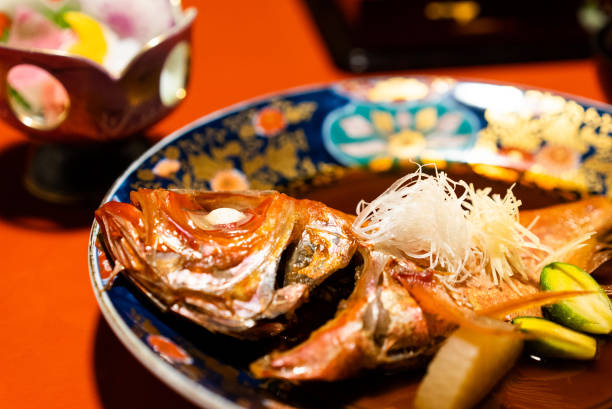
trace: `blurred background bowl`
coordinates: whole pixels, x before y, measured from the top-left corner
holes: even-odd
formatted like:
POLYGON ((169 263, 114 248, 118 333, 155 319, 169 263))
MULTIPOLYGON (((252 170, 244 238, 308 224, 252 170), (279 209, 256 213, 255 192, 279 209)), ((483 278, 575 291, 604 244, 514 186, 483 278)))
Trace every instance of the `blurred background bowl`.
POLYGON ((183 101, 187 94, 191 52, 191 30, 197 11, 193 8, 182 10, 180 0, 173 0, 165 12, 171 12, 172 27, 146 42, 134 57, 125 62, 122 69, 114 72, 91 59, 61 51, 25 48, 0 43, 0 119, 27 135, 31 141, 23 175, 24 186, 31 194, 46 201, 65 204, 74 203, 97 203, 115 178, 137 157, 151 145, 142 132, 166 116, 183 101))
POLYGON ((197 13, 195 9, 181 10, 178 1, 175 10, 176 24, 168 31, 148 41, 142 49, 118 75, 113 75, 101 65, 89 59, 59 51, 32 50, 0 45, 0 118, 38 141, 57 143, 70 143, 115 141, 138 133, 157 122, 173 110, 185 98, 189 69, 192 24, 197 13), (21 108, 11 89, 8 78, 11 71, 17 70, 25 65, 30 70, 35 67, 49 74, 64 87, 69 102, 65 104, 65 109, 50 122, 21 108))

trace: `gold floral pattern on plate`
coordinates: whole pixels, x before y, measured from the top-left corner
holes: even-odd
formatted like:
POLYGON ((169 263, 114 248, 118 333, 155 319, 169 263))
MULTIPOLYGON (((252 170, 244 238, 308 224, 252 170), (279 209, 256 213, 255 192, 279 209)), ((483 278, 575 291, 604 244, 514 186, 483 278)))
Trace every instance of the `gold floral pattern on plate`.
POLYGON ((149 163, 151 168, 141 169, 136 172, 136 181, 130 185, 131 189, 160 187, 217 190, 270 189, 284 186, 291 190, 300 189, 306 182, 317 184, 339 177, 343 172, 343 167, 329 163, 314 163, 308 155, 310 149, 305 131, 298 127, 288 128, 310 120, 317 107, 317 102, 294 103, 284 100, 274 100, 261 109, 250 108, 223 119, 221 128, 210 126, 204 128, 187 138, 179 140, 151 157, 149 163))
MULTIPOLYGON (((525 91, 524 96, 524 103, 517 109, 505 112, 497 109, 486 109, 485 114, 487 125, 479 134, 475 149, 483 157, 495 158, 495 163, 522 171, 521 180, 535 184, 543 189, 568 189, 583 193, 590 192, 605 192, 612 195, 612 178, 608 177, 612 172, 612 116, 593 107, 586 108, 574 101, 550 93, 538 91, 525 91)), ((484 175, 491 176, 485 170, 484 175)))

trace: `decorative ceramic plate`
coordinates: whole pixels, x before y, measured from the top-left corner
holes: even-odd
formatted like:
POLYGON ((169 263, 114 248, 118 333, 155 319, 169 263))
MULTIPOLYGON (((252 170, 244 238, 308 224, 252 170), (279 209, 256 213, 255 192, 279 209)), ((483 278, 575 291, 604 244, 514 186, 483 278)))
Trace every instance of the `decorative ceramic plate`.
MULTIPOLYGON (((451 172, 468 170, 475 176, 529 187, 525 199, 543 196, 541 192, 557 192, 560 198, 585 193, 612 194, 612 107, 568 96, 498 84, 460 81, 435 77, 396 77, 357 79, 265 97, 206 116, 161 141, 142 156, 116 181, 104 200, 129 201, 129 191, 142 187, 224 190, 273 188, 317 199, 351 212, 358 198, 380 193, 398 174, 393 172, 418 162, 432 163, 451 172), (341 183, 344 177, 350 177, 353 183, 341 183)), ((312 407, 389 408, 409 407, 421 373, 385 374, 371 372, 356 380, 298 385, 252 378, 247 364, 264 354, 261 343, 241 341, 210 333, 187 321, 161 312, 124 278, 119 277, 111 288, 105 290, 111 266, 96 245, 99 228, 95 223, 90 236, 89 253, 91 281, 102 311, 113 330, 133 354, 157 376, 191 401, 208 408, 271 408, 312 407)), ((604 347, 597 362, 582 364, 543 364, 527 359, 517 365, 488 398, 486 407, 527 408, 581 408, 606 407, 612 402, 612 389, 601 387, 612 374, 612 348, 604 347)))

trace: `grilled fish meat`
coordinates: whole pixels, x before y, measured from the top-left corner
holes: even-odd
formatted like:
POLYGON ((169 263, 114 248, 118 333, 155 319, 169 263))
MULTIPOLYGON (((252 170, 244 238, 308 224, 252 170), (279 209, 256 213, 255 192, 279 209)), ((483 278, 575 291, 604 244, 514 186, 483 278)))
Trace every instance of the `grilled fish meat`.
POLYGON ((276 351, 259 359, 251 365, 252 372, 258 377, 268 377, 292 380, 335 380, 350 377, 366 368, 385 367, 415 367, 423 365, 435 351, 437 343, 454 328, 452 324, 439 320, 435 314, 430 314, 422 309, 416 301, 394 276, 400 272, 412 272, 418 275, 423 271, 416 265, 377 251, 365 251, 364 263, 354 291, 333 319, 311 334, 308 340, 289 350, 280 352, 276 351))
POLYGON ((116 264, 115 271, 123 270, 128 277, 163 308, 169 309, 200 324, 211 331, 246 338, 278 334, 285 326, 284 316, 289 315, 308 297, 309 292, 335 271, 347 265, 353 256, 357 243, 350 233, 351 217, 317 202, 294 199, 276 192, 224 193, 141 189, 131 193, 132 204, 109 202, 96 211, 95 217, 100 225, 104 242, 116 264), (210 217, 216 209, 231 209, 241 218, 228 223, 217 223, 210 217), (281 257, 286 249, 290 253, 283 272, 277 271, 281 257))
MULTIPOLYGON (((346 267, 357 253, 362 261, 355 273, 355 286, 351 295, 339 303, 336 315, 301 343, 287 350, 273 352, 252 363, 251 369, 255 376, 295 380, 335 380, 349 377, 369 368, 408 368, 424 365, 436 351, 440 343, 456 326, 439 313, 445 303, 467 311, 476 311, 538 290, 537 259, 526 251, 523 257, 529 273, 525 279, 513 278, 513 289, 505 281, 495 286, 480 275, 459 284, 452 291, 437 281, 435 272, 410 259, 397 257, 360 240, 350 229, 354 217, 309 200, 297 200, 276 192, 224 193, 141 189, 131 194, 132 204, 108 202, 96 212, 104 244, 115 261, 115 271, 124 273, 161 306, 188 318, 210 330, 241 338, 257 338, 281 333, 300 305, 308 300, 308 295, 336 271, 346 267), (218 209, 233 209, 235 218, 227 223, 218 223, 213 216, 218 209), (420 284, 436 294, 438 302, 424 302, 420 284)), ((574 238, 592 232, 598 233, 576 250, 565 254, 563 260, 591 271, 610 257, 606 234, 612 227, 612 202, 604 198, 594 197, 577 202, 521 213, 521 223, 526 226, 538 219, 531 229, 545 246, 559 250, 574 238)))

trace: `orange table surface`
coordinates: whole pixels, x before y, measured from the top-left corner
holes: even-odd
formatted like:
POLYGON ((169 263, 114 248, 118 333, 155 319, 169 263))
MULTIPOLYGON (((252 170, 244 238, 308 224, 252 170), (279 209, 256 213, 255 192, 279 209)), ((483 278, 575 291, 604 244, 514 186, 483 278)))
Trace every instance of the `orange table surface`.
MULTIPOLYGON (((0 167, 2 178, 0 209, 0 369, 0 408, 151 408, 162 407, 185 408, 193 406, 157 380, 128 353, 111 331, 100 314, 90 284, 87 263, 87 243, 93 208, 65 207, 43 203, 25 193, 21 184, 27 138, 0 122, 0 167)), ((248 98, 305 84, 329 82, 350 76, 334 66, 303 2, 298 0, 224 1, 193 1, 184 1, 184 5, 197 7, 199 14, 195 23, 191 82, 187 98, 179 108, 149 131, 156 138, 166 135, 205 114, 248 98)), ((604 95, 597 78, 595 64, 590 60, 571 61, 422 70, 418 73, 445 75, 511 82, 576 94, 603 101, 604 95)))

